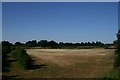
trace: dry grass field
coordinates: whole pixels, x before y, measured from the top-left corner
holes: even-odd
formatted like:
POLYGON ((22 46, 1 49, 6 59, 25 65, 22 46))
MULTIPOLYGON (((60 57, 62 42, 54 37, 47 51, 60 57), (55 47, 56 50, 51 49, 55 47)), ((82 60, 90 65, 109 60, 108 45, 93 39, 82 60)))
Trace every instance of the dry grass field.
POLYGON ((40 77, 49 78, 53 77, 51 78, 94 78, 99 77, 105 73, 113 69, 114 53, 114 49, 28 49, 27 52, 30 55, 35 59, 36 64, 41 65, 45 65, 40 68, 34 70, 30 70, 29 73, 25 72, 27 73, 21 76, 25 77, 35 77, 39 78, 40 77), (31 75, 32 74, 34 75, 31 75))
POLYGON ((16 61, 12 61, 11 63, 11 67, 9 72, 2 74, 10 77, 23 78, 98 78, 102 76, 112 70, 113 70, 114 53, 114 49, 27 49, 27 53, 32 57, 34 64, 34 68, 29 70, 23 70, 16 61))

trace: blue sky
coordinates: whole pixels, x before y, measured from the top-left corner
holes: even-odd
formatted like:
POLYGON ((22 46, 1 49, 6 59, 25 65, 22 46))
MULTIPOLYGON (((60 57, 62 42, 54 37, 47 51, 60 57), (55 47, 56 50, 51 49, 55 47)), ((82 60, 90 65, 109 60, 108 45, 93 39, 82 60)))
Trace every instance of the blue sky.
POLYGON ((29 40, 44 40, 42 39, 49 40, 54 40, 58 42, 62 42, 60 41, 67 42, 82 42, 91 41, 89 42, 96 41, 101 41, 105 43, 109 43, 115 40, 116 39, 116 35, 118 28, 118 7, 116 2, 102 2, 104 3, 96 2, 78 2, 80 3, 66 2, 57 3, 51 2, 45 3, 41 2, 37 3, 31 2, 22 2, 24 3, 17 2, 12 3, 12 2, 7 3, 3 2, 2 5, 2 26, 3 40, 7 40, 14 43, 14 42, 18 41, 25 42, 29 40))

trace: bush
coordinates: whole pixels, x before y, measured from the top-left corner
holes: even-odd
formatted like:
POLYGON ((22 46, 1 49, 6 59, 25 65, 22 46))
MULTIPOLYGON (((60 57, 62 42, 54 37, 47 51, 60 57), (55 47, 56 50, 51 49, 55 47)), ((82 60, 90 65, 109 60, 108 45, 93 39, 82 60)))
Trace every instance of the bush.
POLYGON ((11 56, 16 59, 17 59, 17 50, 12 50, 11 52, 11 56))
POLYGON ((18 60, 18 61, 22 68, 23 67, 24 69, 28 69, 32 64, 32 60, 31 57, 27 54, 25 50, 21 48, 15 48, 17 49, 13 50, 12 49, 11 56, 17 60, 18 60))
POLYGON ((22 54, 24 55, 20 55, 23 57, 19 58, 19 63, 20 61, 21 65, 24 69, 29 69, 27 68, 31 67, 32 63, 32 60, 30 56, 26 53, 22 54))
POLYGON ((115 55, 114 66, 115 67, 119 67, 120 65, 120 55, 119 57, 116 53, 115 55))

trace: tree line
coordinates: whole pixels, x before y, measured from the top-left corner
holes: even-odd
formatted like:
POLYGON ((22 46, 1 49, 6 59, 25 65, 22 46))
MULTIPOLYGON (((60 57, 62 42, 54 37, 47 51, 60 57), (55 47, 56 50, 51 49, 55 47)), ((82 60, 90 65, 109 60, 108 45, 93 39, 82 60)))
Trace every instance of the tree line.
POLYGON ((17 42, 13 45, 17 46, 30 47, 35 47, 48 48, 88 48, 99 47, 103 47, 107 46, 103 43, 99 41, 93 42, 95 41, 91 42, 85 42, 77 43, 73 43, 65 42, 67 43, 61 42, 58 43, 53 40, 49 41, 45 40, 41 40, 37 42, 36 40, 30 40, 32 41, 28 41, 25 43, 17 42))
POLYGON ((93 43, 88 42, 74 43, 66 43, 60 42, 58 43, 52 40, 53 41, 42 40, 37 42, 36 40, 27 41, 26 43, 17 42, 14 44, 13 44, 8 41, 2 41, 2 70, 3 72, 7 70, 10 65, 11 64, 7 64, 9 63, 8 57, 10 56, 17 60, 18 62, 21 66, 22 67, 25 69, 29 69, 32 65, 33 64, 32 62, 32 58, 26 53, 25 48, 28 47, 26 48, 31 47, 36 47, 51 48, 71 48, 69 47, 73 48, 77 48, 82 46, 83 47, 87 47, 85 46, 89 47, 93 46, 102 47, 113 45, 117 46, 116 47, 115 56, 114 67, 118 67, 119 69, 120 65, 120 30, 117 35, 118 40, 117 38, 117 40, 112 43, 114 44, 105 44, 101 42, 91 42, 93 43))

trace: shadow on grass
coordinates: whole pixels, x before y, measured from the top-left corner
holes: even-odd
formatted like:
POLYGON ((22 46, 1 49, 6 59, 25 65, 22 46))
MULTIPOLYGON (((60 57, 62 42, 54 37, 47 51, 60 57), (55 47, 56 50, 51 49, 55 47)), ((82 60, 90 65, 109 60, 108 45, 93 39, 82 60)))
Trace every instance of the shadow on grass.
POLYGON ((10 59, 9 61, 9 55, 5 54, 2 56, 2 72, 9 72, 10 70, 10 61, 9 63, 10 59))
POLYGON ((32 59, 32 62, 30 63, 32 63, 28 69, 28 70, 32 70, 39 69, 45 66, 48 66, 44 64, 41 64, 34 62, 37 61, 32 59))
POLYGON ((15 75, 9 76, 4 75, 3 77, 2 75, 2 80, 7 80, 5 79, 12 80, 10 79, 15 78, 19 77, 19 75, 15 75))
POLYGON ((15 78, 20 76, 18 75, 17 75, 8 76, 11 78, 15 78))
POLYGON ((8 61, 11 63, 12 62, 16 62, 18 60, 13 59, 8 61))
POLYGON ((7 56, 7 57, 2 59, 2 72, 10 72, 10 67, 12 62, 16 62, 18 60, 13 59, 9 59, 9 56, 7 56))
POLYGON ((35 64, 33 65, 28 69, 36 70, 34 69, 39 69, 47 65, 42 64, 44 65, 40 64, 42 65, 35 64))

